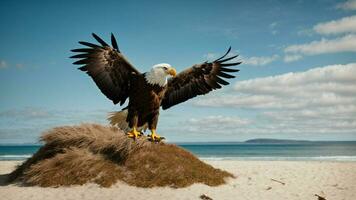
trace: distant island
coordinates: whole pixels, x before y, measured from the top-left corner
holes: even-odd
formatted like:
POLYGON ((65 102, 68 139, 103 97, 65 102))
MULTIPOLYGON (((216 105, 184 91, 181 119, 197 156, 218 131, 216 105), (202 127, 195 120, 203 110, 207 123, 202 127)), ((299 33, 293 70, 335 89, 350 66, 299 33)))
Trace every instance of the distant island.
POLYGON ((262 144, 271 143, 290 143, 288 144, 293 143, 307 143, 312 141, 304 140, 299 140, 283 139, 274 139, 262 138, 258 138, 256 139, 247 140, 243 143, 264 143, 262 144))

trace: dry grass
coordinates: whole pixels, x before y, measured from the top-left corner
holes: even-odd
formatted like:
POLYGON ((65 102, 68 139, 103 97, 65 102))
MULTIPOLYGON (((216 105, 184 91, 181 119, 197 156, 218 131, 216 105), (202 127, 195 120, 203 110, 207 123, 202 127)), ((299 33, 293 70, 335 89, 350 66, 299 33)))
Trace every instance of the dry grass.
POLYGON ((78 126, 67 126, 54 128, 43 135, 41 139, 45 144, 40 150, 10 174, 9 181, 16 181, 21 182, 27 185, 37 185, 45 187, 55 187, 69 185, 81 185, 90 182, 94 182, 104 187, 108 187, 120 180, 132 185, 140 187, 169 186, 174 187, 185 187, 195 183, 202 183, 212 186, 223 184, 226 177, 233 177, 230 173, 215 168, 201 161, 187 151, 175 145, 160 143, 156 144, 150 142, 145 139, 140 139, 135 141, 129 138, 120 130, 115 128, 92 124, 85 124, 78 126))
POLYGON ((44 160, 32 166, 27 170, 25 171, 24 176, 25 183, 32 185, 38 185, 44 187, 50 186, 55 187, 64 185, 65 186, 77 184, 81 185, 87 183, 88 181, 97 183, 103 186, 109 186, 115 183, 121 176, 122 169, 112 161, 106 159, 99 154, 94 154, 87 149, 69 148, 64 153, 58 154, 52 158, 44 160))

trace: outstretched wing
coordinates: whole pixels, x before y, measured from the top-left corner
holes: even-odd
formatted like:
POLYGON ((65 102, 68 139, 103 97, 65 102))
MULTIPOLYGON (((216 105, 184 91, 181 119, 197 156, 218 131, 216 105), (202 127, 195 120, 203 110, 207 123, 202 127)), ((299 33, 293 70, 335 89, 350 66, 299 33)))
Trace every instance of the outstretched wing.
POLYGON ((161 104, 163 109, 167 109, 175 105, 185 101, 194 97, 200 95, 206 94, 213 90, 218 89, 222 87, 221 85, 228 85, 229 83, 222 78, 230 79, 236 77, 230 74, 233 72, 237 72, 240 70, 227 67, 238 65, 242 62, 228 63, 224 63, 237 57, 238 55, 227 58, 225 58, 232 48, 230 47, 226 53, 221 57, 212 62, 211 63, 207 62, 200 64, 195 65, 183 71, 173 78, 168 81, 168 87, 164 97, 161 104))
POLYGON ((93 37, 101 44, 99 45, 80 41, 79 43, 87 47, 83 48, 70 50, 79 54, 70 57, 81 59, 73 63, 77 65, 85 65, 77 69, 87 72, 88 75, 91 76, 94 81, 104 95, 108 98, 113 101, 114 104, 120 103, 121 106, 124 103, 128 96, 129 92, 129 83, 130 77, 133 73, 140 74, 140 72, 131 64, 127 60, 120 51, 117 44, 116 40, 113 34, 111 34, 111 38, 112 48, 108 44, 95 34, 93 33, 93 37))

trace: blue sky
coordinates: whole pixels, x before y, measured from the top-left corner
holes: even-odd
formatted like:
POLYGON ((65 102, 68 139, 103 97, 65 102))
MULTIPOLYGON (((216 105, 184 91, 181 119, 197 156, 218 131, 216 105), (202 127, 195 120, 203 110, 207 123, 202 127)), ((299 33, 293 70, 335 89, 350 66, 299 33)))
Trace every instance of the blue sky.
POLYGON ((69 125, 84 122, 94 122, 106 124, 106 114, 111 111, 121 109, 103 96, 90 78, 72 65, 70 49, 79 47, 77 40, 93 41, 90 33, 94 32, 108 40, 111 32, 116 35, 121 50, 140 71, 147 71, 155 64, 164 62, 169 63, 179 71, 194 64, 213 59, 224 53, 230 45, 244 63, 238 67, 242 70, 228 87, 161 112, 158 132, 172 142, 183 141, 239 141, 258 137, 324 140, 356 140, 356 79, 350 75, 356 71, 356 1, 335 1, 331 0, 315 1, 193 1, 6 1, 0 1, 0 93, 0 143, 35 143, 42 131, 58 125, 69 125))

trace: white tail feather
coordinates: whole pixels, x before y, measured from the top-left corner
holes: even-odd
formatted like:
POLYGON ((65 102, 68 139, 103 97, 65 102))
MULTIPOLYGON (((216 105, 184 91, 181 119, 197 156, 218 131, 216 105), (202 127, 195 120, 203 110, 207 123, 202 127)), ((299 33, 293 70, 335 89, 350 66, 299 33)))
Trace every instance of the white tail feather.
MULTIPOLYGON (((127 121, 126 121, 128 113, 128 111, 126 108, 125 110, 114 112, 110 112, 108 116, 108 119, 110 123, 110 125, 119 127, 119 128, 125 132, 131 131, 130 130, 130 128, 127 121)), ((146 124, 142 126, 137 128, 138 131, 146 131, 148 127, 147 122, 146 124)))

